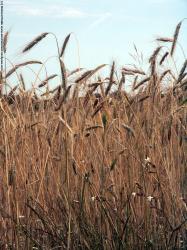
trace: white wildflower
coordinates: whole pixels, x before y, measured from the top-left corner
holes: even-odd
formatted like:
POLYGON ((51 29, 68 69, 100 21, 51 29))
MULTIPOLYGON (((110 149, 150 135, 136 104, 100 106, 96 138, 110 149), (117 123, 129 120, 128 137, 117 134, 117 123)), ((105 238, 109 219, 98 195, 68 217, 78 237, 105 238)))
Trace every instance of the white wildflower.
POLYGON ((72 202, 79 203, 79 201, 77 200, 72 200, 74 201, 72 202))
POLYGON ((92 196, 94 197, 91 197, 91 201, 93 201, 94 202, 96 198, 97 197, 92 196))
POLYGON ((147 199, 149 202, 153 201, 151 200, 155 198, 151 196, 148 196, 147 199))
POLYGON ((136 192, 132 192, 132 196, 135 197, 136 196, 136 192))
POLYGON ((148 156, 145 160, 145 163, 150 163, 151 161, 151 160, 148 156))

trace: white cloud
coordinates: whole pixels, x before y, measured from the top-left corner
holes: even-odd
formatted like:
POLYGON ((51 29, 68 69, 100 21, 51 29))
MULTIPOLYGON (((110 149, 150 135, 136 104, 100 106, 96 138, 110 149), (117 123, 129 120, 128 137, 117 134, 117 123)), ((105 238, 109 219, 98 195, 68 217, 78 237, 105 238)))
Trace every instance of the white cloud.
POLYGON ((14 5, 18 5, 23 4, 23 2, 18 0, 7 0, 5 4, 5 6, 14 5))
POLYGON ((170 4, 176 1, 180 1, 178 0, 146 0, 147 4, 170 4))
POLYGON ((107 20, 108 19, 112 16, 112 14, 107 12, 108 13, 105 13, 101 15, 90 25, 89 29, 92 29, 96 27, 107 20))
POLYGON ((64 19, 66 18, 73 19, 89 18, 88 17, 92 18, 93 22, 89 27, 89 29, 93 29, 110 18, 112 15, 108 12, 104 13, 100 13, 86 12, 82 10, 63 3, 61 2, 57 3, 56 1, 51 1, 46 4, 41 4, 41 2, 37 4, 31 3, 32 2, 27 2, 27 3, 22 0, 7 0, 7 6, 6 8, 9 13, 13 13, 15 15, 31 17, 47 18, 64 19))
POLYGON ((8 0, 7 5, 7 11, 15 14, 18 15, 38 17, 42 17, 59 18, 83 18, 89 16, 89 14, 78 9, 72 7, 68 7, 62 4, 58 4, 50 3, 46 5, 42 5, 39 3, 36 5, 30 3, 26 4, 22 1, 16 1, 8 0))

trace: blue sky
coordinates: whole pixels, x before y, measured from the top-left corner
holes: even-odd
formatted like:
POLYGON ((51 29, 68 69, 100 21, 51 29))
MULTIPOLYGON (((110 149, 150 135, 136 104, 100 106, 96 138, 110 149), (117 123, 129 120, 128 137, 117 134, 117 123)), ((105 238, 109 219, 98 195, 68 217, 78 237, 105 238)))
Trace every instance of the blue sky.
MULTIPOLYGON (((65 63, 70 70, 78 67, 78 52, 76 39, 78 40, 80 52, 80 62, 82 67, 91 68, 104 63, 111 63, 112 59, 116 60, 119 66, 126 65, 133 62, 130 53, 134 54, 133 43, 137 46, 138 50, 147 58, 156 45, 154 39, 158 36, 172 36, 177 23, 182 19, 187 17, 187 0, 91 0, 6 0, 4 4, 5 22, 6 29, 11 29, 8 50, 8 57, 15 63, 29 59, 45 59, 56 54, 56 49, 53 37, 48 37, 26 55, 24 56, 20 54, 21 49, 34 37, 43 32, 52 32, 56 34, 61 45, 65 36, 71 32, 75 32, 76 36, 73 35, 68 45, 65 57, 65 63)), ((184 23, 180 37, 180 41, 185 49, 187 48, 186 23, 184 23)), ((48 66, 51 72, 55 70, 55 62, 51 59, 48 66)))

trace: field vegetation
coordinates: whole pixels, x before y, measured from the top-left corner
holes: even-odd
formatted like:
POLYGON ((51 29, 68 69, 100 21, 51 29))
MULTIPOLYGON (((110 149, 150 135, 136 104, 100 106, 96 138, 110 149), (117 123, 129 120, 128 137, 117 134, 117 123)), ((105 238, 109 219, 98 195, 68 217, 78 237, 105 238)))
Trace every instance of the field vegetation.
MULTIPOLYGON (((66 37, 61 48, 57 40, 58 61, 60 66, 60 81, 57 87, 51 89, 51 82, 55 80, 57 74, 49 75, 38 84, 29 89, 25 85, 23 69, 34 65, 45 66, 41 61, 28 61, 14 65, 7 59, 7 66, 1 74, 0 125, 0 249, 137 249, 187 249, 187 209, 186 205, 187 193, 187 105, 187 60, 185 56, 183 65, 180 70, 175 63, 175 54, 181 49, 178 42, 178 36, 183 22, 179 22, 172 38, 162 37, 157 38, 155 49, 149 59, 149 68, 146 72, 138 67, 130 66, 117 70, 115 61, 109 66, 104 64, 89 70, 78 68, 70 72, 66 69, 64 55, 69 42, 71 42, 71 33, 66 37), (99 73, 106 67, 110 69, 107 78, 99 73), (126 81, 131 82, 130 89, 126 87, 126 81), (9 81, 13 75, 14 83, 9 81), (69 81, 74 77, 74 83, 69 81)), ((54 34, 42 33, 23 48, 23 53, 28 53, 36 46, 42 46, 42 40, 54 34)), ((4 54, 6 58, 9 36, 9 31, 4 34, 4 54)), ((39 73, 34 71, 35 75, 39 78, 39 73)))

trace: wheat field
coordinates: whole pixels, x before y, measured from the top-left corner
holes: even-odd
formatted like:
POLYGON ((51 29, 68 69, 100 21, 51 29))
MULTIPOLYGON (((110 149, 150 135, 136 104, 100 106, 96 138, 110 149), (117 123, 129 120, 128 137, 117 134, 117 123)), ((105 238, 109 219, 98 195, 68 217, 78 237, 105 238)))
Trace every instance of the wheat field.
MULTIPOLYGON (((178 38, 182 21, 176 27, 173 37, 157 37, 157 46, 149 59, 149 70, 145 72, 137 67, 124 67, 118 72, 115 61, 109 66, 104 64, 92 69, 84 71, 79 68, 71 72, 67 70, 63 59, 66 48, 70 42, 71 34, 66 37, 61 49, 57 40, 60 70, 60 83, 52 90, 49 83, 56 78, 56 74, 51 75, 32 88, 27 90, 22 69, 26 66, 35 64, 42 66, 41 61, 28 61, 15 65, 1 72, 0 127, 0 249, 128 249, 187 249, 187 153, 187 80, 186 75, 187 61, 185 57, 182 68, 177 71, 169 66, 178 50, 178 38), (8 79, 14 75, 17 83, 8 92, 4 92, 8 79), (100 71, 106 67, 110 68, 109 77, 100 76, 100 71), (126 90, 127 78, 131 83, 131 89, 126 90), (75 77, 74 84, 68 84, 71 76, 75 77)), ((24 47, 22 53, 28 53, 51 33, 42 33, 24 47)), ((4 34, 4 53, 5 57, 8 45, 9 33, 4 34)))

